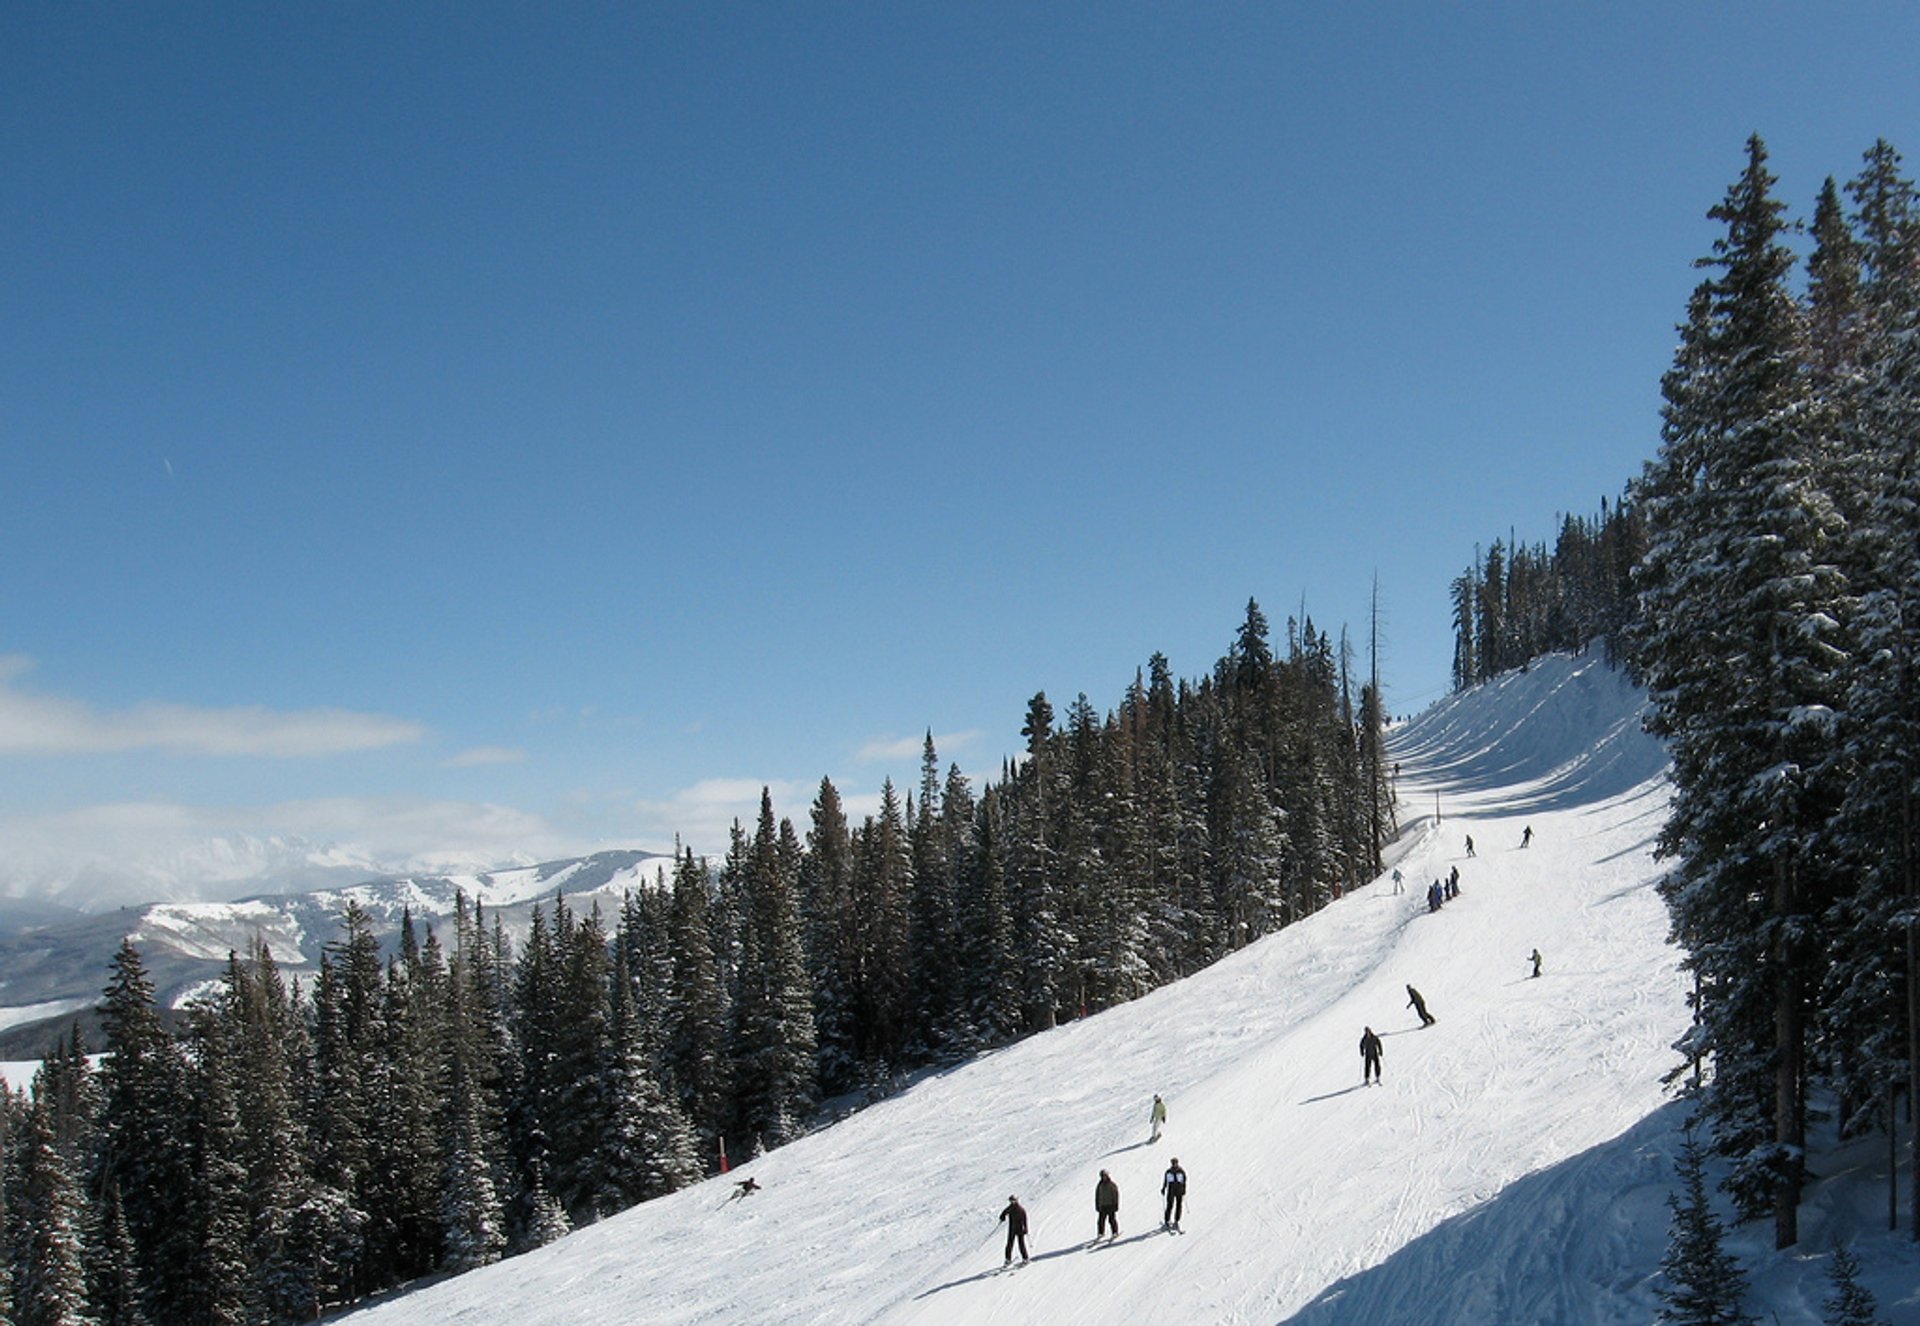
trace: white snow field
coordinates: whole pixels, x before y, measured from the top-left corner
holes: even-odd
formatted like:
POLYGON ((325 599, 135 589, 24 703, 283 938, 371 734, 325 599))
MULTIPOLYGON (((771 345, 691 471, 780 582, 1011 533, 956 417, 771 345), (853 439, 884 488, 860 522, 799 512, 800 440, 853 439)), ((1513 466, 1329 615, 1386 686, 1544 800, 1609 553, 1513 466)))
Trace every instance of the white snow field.
MULTIPOLYGON (((911 1089, 716 1179, 618 1215, 542 1249, 351 1313, 355 1326, 791 1323, 1413 1323, 1422 1326, 1644 1324, 1659 1315, 1653 1277, 1666 1243, 1672 1163, 1684 1111, 1660 1087, 1688 1012, 1649 853, 1666 801, 1661 751, 1638 730, 1638 697, 1596 658, 1555 658, 1443 703, 1395 731, 1403 823, 1388 860, 1407 877, 1403 895, 1384 877, 1181 984, 920 1080, 911 1089), (1005 1271, 997 1215, 1015 1193, 1032 1215, 1032 1263, 1005 1271), (1191 1175, 1183 1234, 1160 1232, 1159 1176, 1176 1155, 1191 1175), (1102 1167, 1121 1185, 1120 1238, 1094 1248, 1093 1186, 1102 1167), (1385 1039, 1383 1084, 1363 1088, 1357 1041, 1368 1024, 1385 1039), (1429 915, 1424 886, 1458 865, 1461 896, 1429 915), (1172 1112, 1162 1143, 1148 1146, 1148 1109, 1158 1091, 1172 1112), (1420 988, 1438 1022, 1424 1031, 1408 1006, 1407 984, 1420 988), (729 1203, 730 1180, 748 1173, 763 1191, 729 1203), (1529 977, 1536 945, 1545 974, 1529 977)), ((1890 1321, 1920 1322, 1920 1262, 1906 1236, 1885 1233, 1884 1159, 1872 1181, 1874 1159, 1833 1155, 1803 1217, 1804 1251, 1773 1259, 1768 1230, 1741 1229, 1729 1245, 1755 1273, 1756 1299, 1786 1322, 1818 1321, 1826 1250, 1836 1235, 1852 1241, 1890 1321)))

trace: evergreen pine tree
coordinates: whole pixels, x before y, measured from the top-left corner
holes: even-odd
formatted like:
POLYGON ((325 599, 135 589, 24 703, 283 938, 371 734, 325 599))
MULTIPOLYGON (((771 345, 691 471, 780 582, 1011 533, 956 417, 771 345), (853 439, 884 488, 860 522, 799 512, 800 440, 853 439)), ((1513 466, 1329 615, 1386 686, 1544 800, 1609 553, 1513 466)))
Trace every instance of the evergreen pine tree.
POLYGON ((1677 1326, 1753 1326, 1756 1320, 1741 1307, 1747 1291, 1746 1277, 1738 1262, 1724 1250, 1724 1226, 1710 1204, 1704 1176, 1704 1157, 1690 1130, 1676 1166, 1682 1189, 1667 1199, 1672 1214, 1668 1248, 1660 1266, 1664 1278, 1655 1291, 1667 1307, 1659 1320, 1677 1326))
POLYGON ((1885 1326, 1873 1296, 1858 1280, 1859 1263, 1847 1247, 1836 1242, 1829 1261, 1828 1274, 1834 1292, 1822 1305, 1824 1326, 1885 1326))
POLYGON ((24 1126, 14 1146, 12 1197, 8 1204, 6 1248, 12 1268, 12 1321, 18 1326, 94 1326, 96 1319, 90 1311, 83 1257, 83 1198, 56 1145, 52 1123, 45 1105, 37 1102, 25 1113, 24 1126))
POLYGON ((191 1202, 196 1189, 191 1122, 194 1117, 187 1062, 174 1040, 161 1025, 151 983, 132 940, 123 940, 100 1008, 106 1053, 100 1072, 102 1095, 102 1154, 97 1183, 117 1188, 148 1315, 155 1326, 171 1326, 191 1320, 195 1295, 191 1277, 196 1255, 196 1223, 191 1202))

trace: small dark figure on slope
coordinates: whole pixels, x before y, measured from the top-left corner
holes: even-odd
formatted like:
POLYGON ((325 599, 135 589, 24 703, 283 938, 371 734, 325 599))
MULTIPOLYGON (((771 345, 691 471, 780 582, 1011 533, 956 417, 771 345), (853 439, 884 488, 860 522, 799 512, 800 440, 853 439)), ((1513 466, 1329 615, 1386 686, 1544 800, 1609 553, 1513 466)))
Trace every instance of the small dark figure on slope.
POLYGON ((1119 1189, 1106 1170, 1102 1170, 1095 1191, 1095 1207, 1097 1215, 1096 1243, 1103 1234, 1109 1234, 1110 1240, 1117 1237, 1119 1232, 1117 1217, 1119 1206, 1119 1189))
POLYGON ((1429 1012, 1422 996, 1410 983, 1406 988, 1409 995, 1408 1007, 1414 1008, 1421 1021, 1423 1027, 1433 1025, 1436 1020, 1429 1012))
POLYGON ((1027 1213, 1015 1196, 1010 1195, 1008 1205, 1000 1215, 999 1220, 1007 1224, 1008 1232, 1005 1253, 1005 1264, 1011 1264, 1017 1241, 1022 1262, 1029 1260, 1027 1243, 1028 1221, 1027 1213))
POLYGON ((1383 1050, 1382 1042, 1369 1025, 1364 1030, 1359 1046, 1363 1061, 1363 1085, 1378 1081, 1381 1074, 1381 1062, 1383 1050))
POLYGON ((735 1183, 735 1190, 728 1200, 733 1201, 742 1199, 759 1190, 760 1186, 751 1175, 735 1183))
POLYGON ((1162 1191, 1165 1196, 1165 1205, 1163 1213, 1163 1228, 1179 1229, 1187 1183, 1187 1175, 1177 1158, 1173 1158, 1163 1180, 1162 1191))

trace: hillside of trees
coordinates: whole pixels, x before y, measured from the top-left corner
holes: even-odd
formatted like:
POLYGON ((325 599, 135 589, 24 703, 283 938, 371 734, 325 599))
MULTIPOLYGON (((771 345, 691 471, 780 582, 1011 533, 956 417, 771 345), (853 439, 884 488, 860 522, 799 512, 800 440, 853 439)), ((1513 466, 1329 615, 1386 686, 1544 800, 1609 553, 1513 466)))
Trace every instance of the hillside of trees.
POLYGON ((403 928, 396 952, 383 953, 365 916, 350 906, 310 991, 287 986, 265 947, 231 957, 220 990, 194 1004, 183 1035, 164 1029, 133 943, 116 956, 102 1007, 104 1045, 72 1044, 46 1061, 31 1088, 0 1100, 0 1316, 18 1323, 274 1323, 296 1320, 425 1275, 477 1267, 715 1171, 725 1148, 737 1159, 778 1145, 923 1066, 942 1064, 1141 995, 1314 911, 1376 872, 1392 824, 1377 685, 1355 681, 1347 654, 1309 622, 1290 622, 1280 651, 1252 601, 1228 651, 1204 678, 1177 682, 1159 654, 1104 715, 1080 694, 1059 717, 1043 693, 1027 702, 1024 754, 978 791, 926 741, 918 789, 883 788, 878 813, 851 824, 833 783, 823 779, 802 832, 764 796, 756 825, 738 825, 719 863, 680 851, 672 875, 627 895, 618 916, 578 915, 558 896, 517 946, 477 908, 461 908, 450 937, 403 928))

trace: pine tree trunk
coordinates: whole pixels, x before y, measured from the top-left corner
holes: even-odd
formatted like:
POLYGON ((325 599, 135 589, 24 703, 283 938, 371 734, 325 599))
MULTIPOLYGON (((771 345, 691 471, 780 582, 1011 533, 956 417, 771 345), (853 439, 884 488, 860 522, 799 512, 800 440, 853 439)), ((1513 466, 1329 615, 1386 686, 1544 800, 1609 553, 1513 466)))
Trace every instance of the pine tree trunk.
POLYGON ((1800 973, 1784 923, 1793 911, 1793 871, 1784 859, 1776 859, 1774 909, 1776 920, 1782 923, 1776 941, 1776 960, 1780 966, 1780 983, 1775 1014, 1777 1057, 1775 1092, 1775 1141, 1790 1155, 1777 1181, 1775 1217, 1777 1250, 1797 1244, 1797 1213, 1803 1169, 1804 1141, 1799 1100, 1803 1031, 1800 1004, 1800 973))

